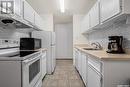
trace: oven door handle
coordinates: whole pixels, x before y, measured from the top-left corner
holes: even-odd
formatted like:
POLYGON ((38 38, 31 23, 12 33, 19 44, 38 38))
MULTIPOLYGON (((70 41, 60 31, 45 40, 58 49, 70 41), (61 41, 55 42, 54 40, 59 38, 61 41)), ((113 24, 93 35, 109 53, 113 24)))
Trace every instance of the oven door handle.
POLYGON ((43 56, 41 55, 38 56, 32 59, 28 59, 22 62, 25 64, 29 63, 33 61, 35 61, 41 58, 38 58, 43 56))

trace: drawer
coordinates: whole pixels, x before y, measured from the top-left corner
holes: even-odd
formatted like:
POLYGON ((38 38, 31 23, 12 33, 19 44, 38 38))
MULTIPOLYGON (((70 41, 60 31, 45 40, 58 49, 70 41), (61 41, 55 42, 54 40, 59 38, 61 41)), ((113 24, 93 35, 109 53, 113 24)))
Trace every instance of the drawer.
POLYGON ((102 65, 100 61, 95 57, 94 56, 88 55, 88 63, 92 65, 98 72, 101 72, 101 65, 102 65))

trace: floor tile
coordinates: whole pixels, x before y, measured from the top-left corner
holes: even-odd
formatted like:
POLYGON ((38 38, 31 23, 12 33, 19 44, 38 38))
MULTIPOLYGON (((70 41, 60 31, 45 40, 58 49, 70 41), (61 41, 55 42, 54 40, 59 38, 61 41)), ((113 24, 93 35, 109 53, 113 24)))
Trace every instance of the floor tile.
POLYGON ((43 81, 43 87, 84 87, 84 85, 77 71, 73 65, 73 61, 71 60, 57 60, 56 67, 55 71, 53 75, 46 75, 45 79, 43 81))
POLYGON ((58 83, 58 87, 69 87, 69 83, 68 80, 59 80, 58 83))

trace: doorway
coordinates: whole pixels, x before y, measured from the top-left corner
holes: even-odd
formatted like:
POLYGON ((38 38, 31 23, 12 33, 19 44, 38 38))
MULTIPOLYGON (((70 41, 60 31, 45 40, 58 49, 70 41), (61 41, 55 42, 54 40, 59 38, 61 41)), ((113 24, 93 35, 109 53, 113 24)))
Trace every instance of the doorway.
POLYGON ((73 27, 72 23, 69 23, 65 24, 57 24, 55 25, 56 39, 56 58, 59 59, 72 59, 73 57, 73 27))

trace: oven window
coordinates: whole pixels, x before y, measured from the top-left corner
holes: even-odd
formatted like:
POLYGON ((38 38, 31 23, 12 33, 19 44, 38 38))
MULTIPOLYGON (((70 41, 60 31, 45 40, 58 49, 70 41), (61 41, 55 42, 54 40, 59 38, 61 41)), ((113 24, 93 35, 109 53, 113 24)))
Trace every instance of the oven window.
POLYGON ((38 76, 37 75, 40 71, 40 60, 38 60, 29 66, 29 83, 31 83, 31 81, 36 77, 34 76, 38 76))

